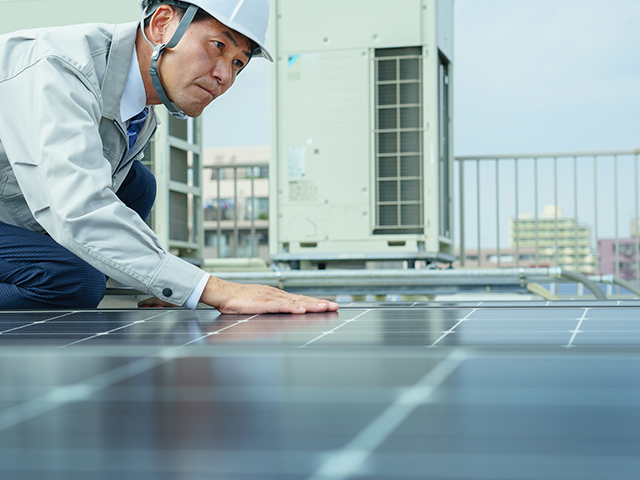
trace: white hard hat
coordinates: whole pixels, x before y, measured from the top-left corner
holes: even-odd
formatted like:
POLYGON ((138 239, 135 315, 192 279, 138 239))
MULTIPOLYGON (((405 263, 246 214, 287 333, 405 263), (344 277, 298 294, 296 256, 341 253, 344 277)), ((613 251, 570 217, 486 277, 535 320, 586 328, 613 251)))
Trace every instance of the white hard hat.
POLYGON ((190 0, 184 1, 166 0, 154 0, 145 2, 138 0, 145 18, 154 12, 157 5, 168 4, 186 8, 190 5, 195 5, 228 27, 243 35, 256 44, 258 48, 253 52, 253 56, 261 56, 272 62, 273 58, 265 46, 265 42, 270 13, 269 0, 190 0), (145 10, 144 4, 148 5, 145 10))

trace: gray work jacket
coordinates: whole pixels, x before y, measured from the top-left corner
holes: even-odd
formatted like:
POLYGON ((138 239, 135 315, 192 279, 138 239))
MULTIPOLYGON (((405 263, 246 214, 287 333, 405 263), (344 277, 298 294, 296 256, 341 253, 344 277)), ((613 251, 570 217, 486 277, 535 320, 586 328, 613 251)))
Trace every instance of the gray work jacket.
POLYGON ((154 113, 150 115, 133 148, 129 151, 125 125, 120 118, 120 103, 131 62, 137 29, 137 23, 115 25, 96 24, 28 30, 0 36, 0 221, 49 235, 57 242, 113 279, 170 302, 182 305, 204 274, 200 269, 164 250, 155 234, 138 216, 118 199, 115 193, 129 171, 132 161, 142 157, 142 151, 155 131, 157 120, 154 113))

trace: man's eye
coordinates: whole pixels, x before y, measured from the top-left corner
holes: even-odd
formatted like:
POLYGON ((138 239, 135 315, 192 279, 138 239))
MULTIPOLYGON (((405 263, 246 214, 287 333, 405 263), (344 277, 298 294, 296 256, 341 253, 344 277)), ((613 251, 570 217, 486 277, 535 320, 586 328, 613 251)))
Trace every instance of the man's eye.
POLYGON ((242 61, 238 60, 234 60, 234 65, 240 69, 242 69, 244 67, 244 63, 242 61))
POLYGON ((224 47, 225 46, 224 43, 217 41, 213 41, 213 42, 217 48, 221 49, 221 51, 224 47))

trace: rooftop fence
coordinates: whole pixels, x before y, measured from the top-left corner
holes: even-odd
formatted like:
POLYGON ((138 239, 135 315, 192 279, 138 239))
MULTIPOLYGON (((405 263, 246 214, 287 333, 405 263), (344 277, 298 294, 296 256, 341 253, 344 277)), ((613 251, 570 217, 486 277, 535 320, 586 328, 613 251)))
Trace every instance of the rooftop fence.
MULTIPOLYGON (((561 267, 590 273, 581 268, 586 247, 595 263, 594 274, 608 273, 640 285, 640 237, 637 232, 640 215, 638 150, 567 152, 456 157, 454 164, 455 237, 460 267, 468 267, 468 251, 477 252, 477 267, 561 267), (602 252, 598 253, 598 241, 609 242, 612 250, 610 260, 612 271, 603 271, 602 252), (522 221, 534 226, 551 225, 551 238, 539 228, 532 228, 523 239, 522 221), (486 249, 493 249, 494 262, 484 262, 480 252, 486 249), (507 252, 513 259, 512 265, 504 265, 501 260, 507 252), (522 251, 526 251, 529 259, 527 265, 521 265, 522 251), (585 235, 589 240, 585 247, 585 235)), ((214 230, 220 237, 231 225, 230 234, 237 239, 239 230, 239 215, 235 210, 230 217, 221 207, 221 181, 234 181, 233 201, 228 204, 234 209, 243 204, 255 205, 253 184, 255 176, 244 174, 260 168, 264 179, 265 163, 244 163, 231 165, 207 165, 217 183, 217 206, 209 220, 216 222, 214 230), (237 184, 241 177, 251 182, 251 192, 247 198, 239 198, 237 184)), ((255 215, 248 220, 249 233, 256 234, 255 215)), ((256 247, 243 251, 255 254, 256 247)))

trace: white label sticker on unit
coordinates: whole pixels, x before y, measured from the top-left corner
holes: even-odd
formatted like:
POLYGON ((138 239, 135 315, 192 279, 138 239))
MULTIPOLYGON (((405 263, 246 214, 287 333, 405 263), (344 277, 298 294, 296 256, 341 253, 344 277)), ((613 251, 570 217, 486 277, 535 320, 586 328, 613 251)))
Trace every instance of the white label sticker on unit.
POLYGON ((306 146, 295 146, 293 147, 288 147, 288 179, 301 179, 306 177, 306 146))

